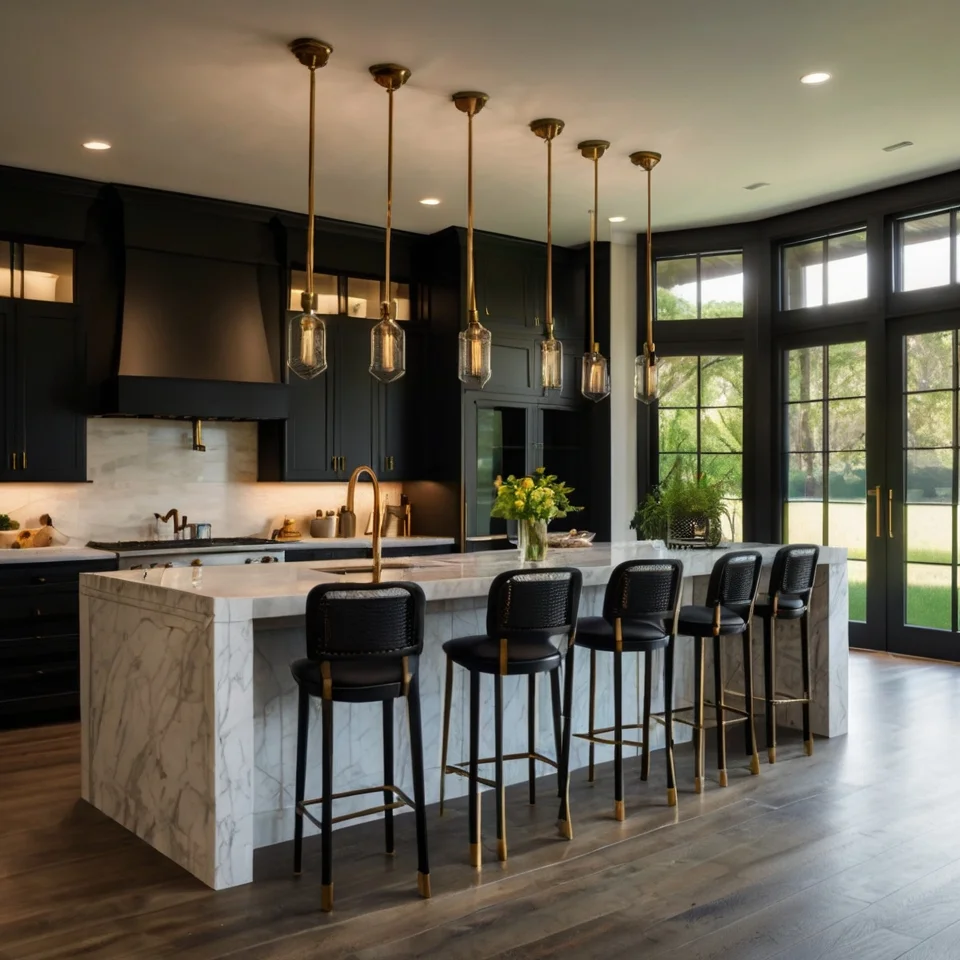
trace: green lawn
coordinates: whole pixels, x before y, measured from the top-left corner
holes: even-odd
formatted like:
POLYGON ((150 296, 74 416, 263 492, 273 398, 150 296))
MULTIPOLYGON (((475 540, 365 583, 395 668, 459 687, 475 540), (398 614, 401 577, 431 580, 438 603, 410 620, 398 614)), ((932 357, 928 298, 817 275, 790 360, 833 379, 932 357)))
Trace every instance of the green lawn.
MULTIPOLYGON (((924 586, 909 586, 907 593, 907 612, 906 623, 911 625, 951 630, 951 590, 946 587, 924 586)), ((849 619, 862 621, 866 619, 866 586, 864 582, 851 581, 849 585, 849 619)))

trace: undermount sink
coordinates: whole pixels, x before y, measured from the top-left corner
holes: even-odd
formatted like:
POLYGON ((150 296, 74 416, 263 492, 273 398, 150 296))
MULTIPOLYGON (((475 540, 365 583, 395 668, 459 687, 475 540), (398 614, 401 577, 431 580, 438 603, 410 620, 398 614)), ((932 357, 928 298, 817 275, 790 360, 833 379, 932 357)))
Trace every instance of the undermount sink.
MULTIPOLYGON (((373 564, 357 564, 334 567, 314 568, 316 572, 335 574, 372 573, 374 569, 373 564)), ((388 561, 381 562, 381 571, 413 568, 421 565, 405 561, 388 561)))

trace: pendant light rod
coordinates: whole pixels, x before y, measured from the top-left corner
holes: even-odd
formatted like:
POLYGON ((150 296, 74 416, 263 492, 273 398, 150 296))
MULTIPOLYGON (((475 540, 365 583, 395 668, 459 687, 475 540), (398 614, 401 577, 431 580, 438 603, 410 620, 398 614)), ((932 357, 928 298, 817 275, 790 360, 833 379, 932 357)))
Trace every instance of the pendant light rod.
POLYGON ((653 305, 652 270, 652 171, 661 159, 661 154, 653 151, 638 151, 630 155, 630 159, 634 164, 643 168, 647 174, 647 219, 646 242, 646 343, 648 351, 652 356, 656 352, 653 337, 653 305))
POLYGON ((547 339, 554 339, 553 301, 552 294, 552 140, 564 130, 564 121, 554 118, 546 118, 532 121, 529 127, 535 135, 545 140, 547 145, 547 230, 546 251, 547 255, 546 274, 546 321, 547 339))
POLYGON ((610 146, 610 142, 602 140, 581 141, 578 146, 582 156, 593 161, 593 206, 591 212, 590 238, 589 275, 589 350, 599 353, 599 346, 595 340, 595 250, 597 239, 599 180, 598 172, 599 160, 610 146))
POLYGON ((388 146, 387 169, 387 202, 385 236, 385 274, 383 302, 387 304, 388 315, 391 308, 391 264, 392 230, 393 178, 394 135, 394 92, 406 83, 411 74, 409 69, 398 64, 387 63, 371 66, 369 70, 376 82, 388 91, 388 146))
POLYGON ((306 268, 306 289, 302 298, 303 310, 312 312, 315 308, 314 283, 315 193, 315 107, 316 69, 325 66, 332 51, 331 46, 319 40, 311 38, 299 38, 289 43, 289 48, 300 63, 308 67, 310 72, 309 109, 308 182, 308 218, 306 268))
POLYGON ((470 322, 475 322, 478 318, 476 300, 474 256, 474 202, 473 169, 473 119, 481 111, 488 100, 488 95, 480 92, 468 91, 455 93, 452 99, 458 110, 466 114, 468 118, 467 198, 467 299, 470 322))

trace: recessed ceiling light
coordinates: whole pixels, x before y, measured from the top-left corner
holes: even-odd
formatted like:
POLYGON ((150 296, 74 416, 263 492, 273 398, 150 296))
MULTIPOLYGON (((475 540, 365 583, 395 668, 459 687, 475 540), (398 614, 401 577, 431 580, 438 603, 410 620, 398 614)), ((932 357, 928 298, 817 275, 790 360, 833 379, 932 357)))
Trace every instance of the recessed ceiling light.
POLYGON ((825 83, 831 79, 831 74, 826 72, 813 72, 802 76, 801 75, 800 82, 809 85, 813 85, 825 83))
POLYGON ((745 186, 744 189, 749 191, 760 189, 769 186, 769 182, 758 181, 745 186))
POLYGON ((419 202, 423 205, 432 206, 440 205, 441 201, 440 199, 431 197, 421 199, 419 202))
POLYGON ((93 151, 103 151, 111 149, 111 144, 107 142, 99 140, 91 140, 83 143, 82 146, 87 149, 93 151))
POLYGON ((892 152, 909 147, 914 145, 913 141, 905 140, 884 147, 881 149, 885 152, 892 152))
POLYGON ((608 218, 609 222, 613 223, 617 223, 624 222, 627 218, 624 216, 612 216, 608 218))

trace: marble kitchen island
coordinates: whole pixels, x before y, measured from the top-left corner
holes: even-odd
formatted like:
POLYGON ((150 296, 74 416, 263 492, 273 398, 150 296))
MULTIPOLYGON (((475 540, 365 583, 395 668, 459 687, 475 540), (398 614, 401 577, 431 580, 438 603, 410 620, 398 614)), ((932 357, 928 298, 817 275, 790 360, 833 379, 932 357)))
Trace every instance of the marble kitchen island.
MULTIPOLYGON (((288 663, 304 654, 303 617, 307 592, 317 583, 369 580, 362 560, 210 567, 195 585, 189 567, 83 575, 80 588, 81 655, 82 797, 216 890, 252 881, 254 849, 292 838, 297 694, 288 663)), ((427 801, 438 800, 444 660, 440 644, 449 637, 483 632, 487 591, 496 574, 519 566, 514 550, 385 561, 384 578, 419 582, 427 598, 424 652, 420 662, 427 801)), ((846 550, 824 547, 811 612, 813 732, 823 737, 846 734, 848 635, 846 550)), ((679 557, 685 564, 684 602, 702 601, 709 571, 723 550, 668 551, 637 542, 552 551, 544 566, 576 565, 584 574, 581 615, 600 614, 604 586, 615 564, 631 558, 679 557)), ((334 764, 336 791, 382 783, 379 707, 367 704, 337 704, 334 764)), ((526 679, 512 678, 505 683, 506 752, 526 748, 526 679)), ((450 763, 466 758, 466 676, 457 669, 451 729, 450 763)), ((397 784, 411 791, 404 704, 396 702, 397 784)), ((678 643, 676 702, 689 702, 692 691, 692 642, 683 638, 678 643)), ((598 657, 598 725, 612 724, 610 657, 598 657)), ((312 705, 307 796, 319 796, 319 704, 312 705)), ((573 729, 586 729, 588 661, 582 654, 577 660, 573 729)), ((795 642, 778 659, 778 689, 798 689, 800 674, 795 642)), ((552 756, 553 736, 546 686, 539 696, 538 737, 543 751, 552 756)), ((492 755, 492 687, 483 683, 481 754, 492 755)), ((681 805, 692 791, 692 773, 685 762, 677 767, 681 805)), ((624 720, 637 712, 636 685, 626 682, 624 720)), ((587 744, 573 740, 572 768, 586 766, 587 744)), ((508 783, 527 778, 526 762, 505 765, 508 783)), ((466 781, 452 775, 446 784, 449 798, 464 794, 466 781)), ((798 725, 799 709, 781 709, 781 723, 798 725)), ((659 659, 653 694, 655 711, 662 699, 659 659)), ((766 577, 777 546, 762 546, 766 577)), ((795 636, 796 623, 782 625, 779 637, 795 636)), ((732 760, 731 779, 750 773, 732 760)), ((662 746, 662 728, 654 724, 653 746, 662 746)), ((689 728, 677 725, 676 740, 689 739, 689 728)), ((642 802, 663 803, 665 798, 651 791, 642 802)), ((707 764, 707 789, 718 789, 707 764)), ((612 758, 612 751, 598 749, 599 762, 612 758)), ((756 670, 757 692, 762 692, 763 670, 756 670)), ((739 688, 737 674, 730 675, 728 686, 739 688)), ((351 809, 345 800, 337 813, 351 809)))

